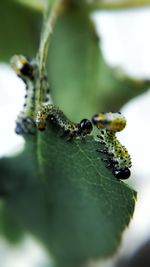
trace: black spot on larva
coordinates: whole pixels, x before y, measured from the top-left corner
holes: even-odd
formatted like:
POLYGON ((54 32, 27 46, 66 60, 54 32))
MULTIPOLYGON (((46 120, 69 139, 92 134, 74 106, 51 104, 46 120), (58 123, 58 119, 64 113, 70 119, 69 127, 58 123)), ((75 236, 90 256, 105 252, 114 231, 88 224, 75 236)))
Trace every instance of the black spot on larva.
POLYGON ((21 74, 28 77, 32 78, 33 76, 33 67, 30 63, 27 63, 23 64, 23 65, 20 71, 21 71, 21 74))
POLYGON ((47 96, 44 101, 44 102, 48 102, 49 100, 49 98, 47 96))

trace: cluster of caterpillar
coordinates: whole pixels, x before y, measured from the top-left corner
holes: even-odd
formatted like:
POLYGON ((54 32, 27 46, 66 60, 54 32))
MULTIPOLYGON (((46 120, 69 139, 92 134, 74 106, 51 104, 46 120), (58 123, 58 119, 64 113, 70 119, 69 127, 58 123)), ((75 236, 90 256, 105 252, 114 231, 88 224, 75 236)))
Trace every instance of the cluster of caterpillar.
POLYGON ((40 130, 44 130, 46 126, 48 119, 62 130, 61 131, 71 139, 78 136, 84 137, 86 135, 91 133, 92 129, 92 123, 88 119, 84 119, 79 122, 81 123, 74 123, 69 120, 64 114, 61 110, 53 105, 51 100, 49 87, 46 74, 43 76, 41 81, 42 87, 42 92, 41 107, 37 114, 35 114, 36 94, 36 81, 38 73, 38 67, 35 60, 31 61, 22 55, 14 55, 11 60, 11 65, 19 77, 22 79, 26 86, 25 104, 24 105, 23 111, 21 111, 17 119, 16 124, 16 128, 15 130, 17 134, 34 133, 36 128, 40 130))
MULTIPOLYGON (((38 66, 35 60, 31 61, 22 55, 14 55, 11 61, 11 65, 17 74, 24 82, 26 86, 26 91, 24 108, 19 115, 16 122, 16 128, 15 130, 17 134, 31 133, 31 134, 35 132, 36 128, 39 130, 45 130, 48 121, 57 126, 61 131, 63 136, 68 136, 69 140, 75 137, 83 137, 91 133, 92 129, 93 129, 92 124, 88 119, 83 119, 78 123, 74 123, 69 120, 59 108, 55 107, 52 103, 50 95, 49 85, 47 80, 47 76, 45 73, 41 80, 42 88, 42 93, 41 106, 39 111, 35 115, 36 95, 36 81, 38 74, 38 66)), ((100 133, 98 136, 100 143, 104 145, 104 149, 98 151, 105 154, 108 156, 105 160, 107 163, 107 167, 110 167, 115 177, 119 179, 127 179, 130 175, 131 159, 126 148, 119 142, 116 136, 116 132, 122 131, 126 125, 126 120, 122 114, 118 112, 114 113, 112 112, 104 113, 105 112, 94 115, 92 118, 92 123, 99 129, 100 133)))
POLYGON ((116 132, 122 131, 125 128, 126 124, 126 120, 123 115, 119 112, 113 113, 114 112, 103 113, 105 112, 94 115, 92 118, 92 121, 95 126, 99 129, 100 133, 97 137, 99 138, 100 142, 100 143, 104 145, 104 149, 100 150, 97 151, 103 153, 108 156, 105 160, 107 163, 107 167, 110 167, 115 177, 119 179, 126 179, 130 176, 131 158, 127 150, 119 141, 116 136, 116 132))

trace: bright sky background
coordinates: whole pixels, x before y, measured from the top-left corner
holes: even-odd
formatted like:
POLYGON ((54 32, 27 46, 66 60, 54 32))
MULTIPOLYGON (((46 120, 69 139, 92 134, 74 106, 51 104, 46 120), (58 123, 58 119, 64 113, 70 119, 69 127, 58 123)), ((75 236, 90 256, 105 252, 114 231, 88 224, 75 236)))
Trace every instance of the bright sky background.
MULTIPOLYGON (((144 94, 136 98, 123 107, 122 111, 128 122, 126 129, 119 135, 123 144, 125 144, 132 157, 133 162, 133 166, 132 170, 134 187, 138 192, 138 201, 136 207, 135 214, 129 229, 125 233, 121 249, 119 253, 126 254, 132 252, 146 239, 150 238, 150 211, 149 207, 150 199, 150 174, 149 159, 150 143, 149 139, 150 133, 150 90, 144 94)), ((150 36, 149 32, 150 24, 150 8, 128 11, 112 12, 105 12, 97 13, 93 16, 97 24, 97 31, 101 34, 102 38, 101 42, 105 57, 108 63, 114 66, 121 66, 128 74, 143 78, 150 78, 150 36)), ((0 136, 1 140, 0 149, 0 156, 11 154, 22 149, 24 143, 22 138, 14 133, 15 124, 15 120, 22 107, 24 99, 24 84, 20 81, 9 67, 0 63, 0 111, 1 131, 0 136)), ((41 261, 46 262, 46 255, 43 249, 32 239, 28 237, 17 250, 13 249, 3 240, 0 241, 0 256, 2 267, 41 267, 41 261), (33 249, 33 253, 30 253, 31 249, 33 249)), ((107 266, 112 266, 108 261, 107 266)))

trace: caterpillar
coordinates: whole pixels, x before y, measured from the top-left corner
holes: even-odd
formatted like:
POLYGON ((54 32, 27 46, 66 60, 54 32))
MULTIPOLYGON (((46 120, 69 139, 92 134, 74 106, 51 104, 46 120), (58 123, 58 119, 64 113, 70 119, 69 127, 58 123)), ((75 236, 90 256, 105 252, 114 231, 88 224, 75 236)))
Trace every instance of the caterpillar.
POLYGON ((100 133, 97 137, 99 138, 100 142, 100 143, 104 145, 104 149, 98 151, 107 155, 107 157, 105 160, 107 163, 107 167, 110 167, 115 177, 119 179, 128 179, 131 173, 130 168, 132 164, 130 155, 129 155, 127 150, 119 141, 116 136, 116 132, 122 131, 125 128, 126 124, 126 120, 124 116, 119 112, 110 112, 106 113, 104 112, 100 112, 102 113, 97 114, 92 117, 92 121, 95 126, 99 129, 100 133))
POLYGON ((91 133, 92 129, 93 129, 92 124, 88 119, 83 119, 79 122, 81 123, 74 123, 69 120, 59 108, 51 104, 47 104, 49 105, 43 105, 41 109, 37 114, 36 121, 36 126, 40 131, 45 130, 48 119, 49 120, 61 130, 64 136, 68 136, 68 138, 69 140, 75 137, 79 136, 83 137, 91 133))
MULTIPOLYGON (((38 66, 36 62, 36 60, 30 60, 25 57, 26 56, 20 55, 14 55, 11 60, 11 64, 12 68, 13 68, 18 76, 22 79, 26 86, 26 90, 25 101, 23 108, 18 117, 16 123, 16 127, 15 132, 18 134, 31 133, 32 135, 35 131, 35 112, 36 92, 36 80, 38 73, 38 66)), ((41 79, 42 93, 42 97, 41 101, 44 103, 51 103, 51 99, 49 93, 49 85, 47 79, 46 72, 41 79)))

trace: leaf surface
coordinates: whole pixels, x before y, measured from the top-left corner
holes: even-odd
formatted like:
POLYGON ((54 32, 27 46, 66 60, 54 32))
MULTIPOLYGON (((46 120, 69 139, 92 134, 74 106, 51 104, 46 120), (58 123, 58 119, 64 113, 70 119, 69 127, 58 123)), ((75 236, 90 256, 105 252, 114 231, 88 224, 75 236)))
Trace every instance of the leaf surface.
POLYGON ((118 245, 123 231, 129 223, 133 213, 135 203, 136 193, 124 183, 116 179, 106 167, 102 159, 102 154, 95 151, 101 147, 100 143, 95 141, 92 136, 86 138, 85 142, 78 140, 67 142, 64 138, 60 138, 59 133, 56 128, 50 127, 44 132, 37 134, 36 140, 29 141, 25 152, 16 159, 11 159, 15 162, 9 166, 6 159, 7 168, 3 173, 8 176, 5 180, 5 189, 8 180, 15 180, 17 184, 16 189, 9 192, 6 198, 6 207, 13 219, 18 224, 25 230, 31 233, 41 241, 48 249, 50 253, 55 260, 57 266, 79 266, 92 258, 103 258, 113 253, 116 249, 118 245), (38 172, 29 172, 35 165, 35 159, 38 172), (9 167, 18 170, 15 172, 9 171, 9 167), (24 168, 24 163, 29 165, 28 169, 24 168), (18 161, 19 160, 20 164, 15 165, 18 161), (32 157, 36 154, 36 159, 32 157))

